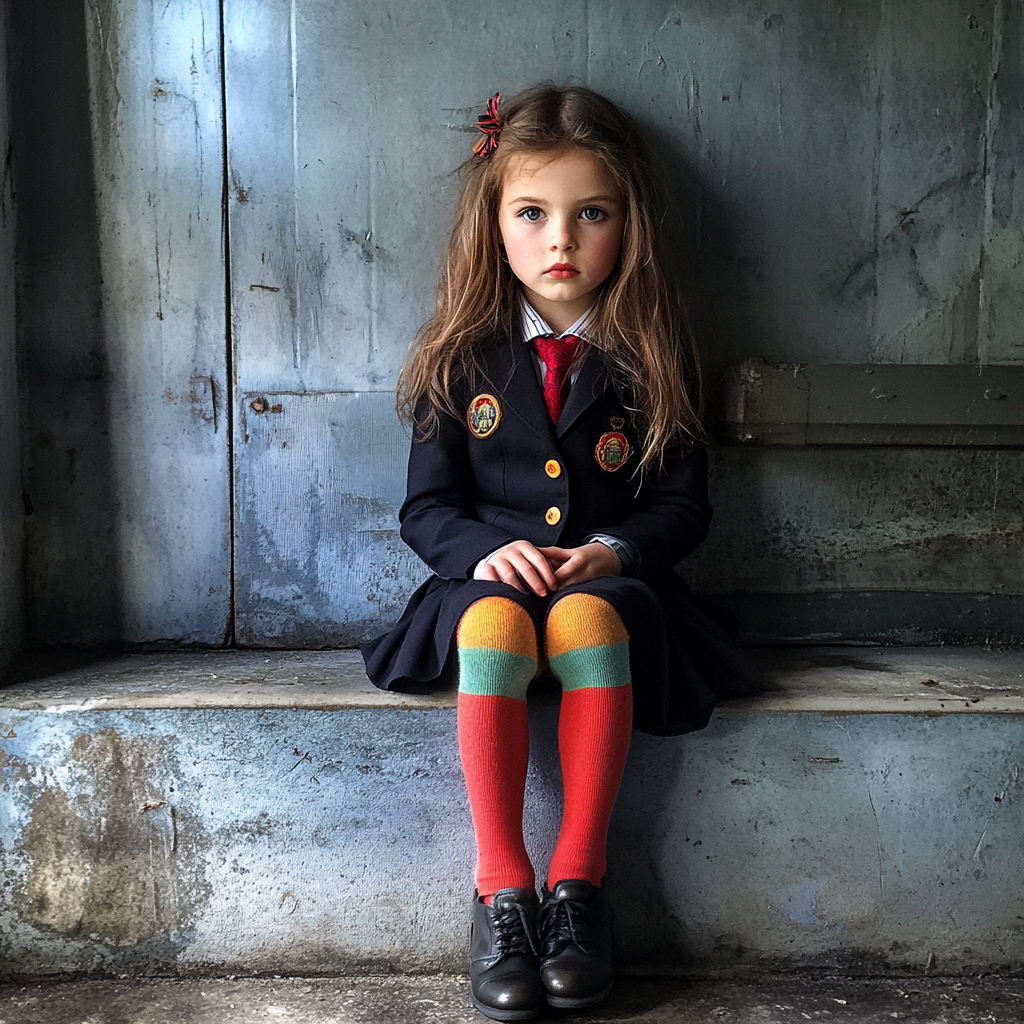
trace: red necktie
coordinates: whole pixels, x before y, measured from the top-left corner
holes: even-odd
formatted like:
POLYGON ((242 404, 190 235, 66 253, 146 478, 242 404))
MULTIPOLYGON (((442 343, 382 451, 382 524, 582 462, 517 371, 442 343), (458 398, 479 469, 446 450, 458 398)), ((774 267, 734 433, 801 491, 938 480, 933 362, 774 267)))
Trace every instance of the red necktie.
POLYGON ((557 426, 564 404, 568 372, 574 360, 576 348, 580 341, 578 337, 568 335, 558 339, 550 336, 539 336, 533 340, 538 353, 545 364, 547 369, 544 385, 544 397, 553 423, 557 426))

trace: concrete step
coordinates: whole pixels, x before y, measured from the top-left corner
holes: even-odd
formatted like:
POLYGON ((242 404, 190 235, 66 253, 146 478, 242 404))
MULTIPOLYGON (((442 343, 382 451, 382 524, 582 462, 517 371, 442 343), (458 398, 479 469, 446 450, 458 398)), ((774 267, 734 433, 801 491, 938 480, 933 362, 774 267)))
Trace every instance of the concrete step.
MULTIPOLYGON (((266 979, 126 980, 0 986, 0 1018, 7 1024, 212 1024, 250 1024, 263 1021, 290 1024, 484 1024, 485 1018, 470 1006, 466 977, 389 975, 319 979, 275 978, 266 979)), ((570 1015, 573 1024, 609 1024, 614 1021, 642 1024, 803 1024, 807 1020, 840 1024, 887 1024, 904 1019, 919 1024, 976 1024, 987 1021, 1009 1024, 1024 1021, 1024 984, 1018 979, 992 977, 964 979, 934 977, 854 978, 815 972, 811 975, 778 975, 739 982, 734 979, 684 979, 668 977, 620 977, 609 999, 600 1007, 570 1015)), ((566 1020, 563 1013, 546 1012, 538 1023, 566 1020)))
MULTIPOLYGON (((355 652, 222 651, 94 657, 72 663, 29 659, 0 693, 0 956, 6 976, 103 973, 335 974, 353 970, 463 970, 473 863, 471 830, 455 745, 454 695, 407 696, 382 694, 368 685, 355 652)), ((1023 652, 979 649, 835 647, 760 650, 754 653, 779 690, 766 698, 721 707, 706 731, 679 738, 635 737, 612 827, 610 861, 620 959, 629 966, 714 969, 827 964, 867 969, 1016 969, 1024 965, 1024 892, 1021 888, 1023 652)), ((527 799, 528 847, 540 867, 552 850, 560 813, 555 696, 531 698, 532 757, 527 799)))

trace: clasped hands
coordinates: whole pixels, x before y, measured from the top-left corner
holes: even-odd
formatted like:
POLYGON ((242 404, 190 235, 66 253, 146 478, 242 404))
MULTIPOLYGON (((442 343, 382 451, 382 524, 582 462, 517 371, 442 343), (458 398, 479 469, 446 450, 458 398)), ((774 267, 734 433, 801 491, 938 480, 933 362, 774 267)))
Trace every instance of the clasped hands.
POLYGON ((486 563, 474 574, 475 578, 505 583, 524 593, 531 592, 541 597, 564 587, 585 582, 603 576, 618 576, 621 572, 621 559, 608 545, 595 541, 575 548, 545 547, 539 548, 524 540, 516 540, 498 549, 489 556, 486 563))

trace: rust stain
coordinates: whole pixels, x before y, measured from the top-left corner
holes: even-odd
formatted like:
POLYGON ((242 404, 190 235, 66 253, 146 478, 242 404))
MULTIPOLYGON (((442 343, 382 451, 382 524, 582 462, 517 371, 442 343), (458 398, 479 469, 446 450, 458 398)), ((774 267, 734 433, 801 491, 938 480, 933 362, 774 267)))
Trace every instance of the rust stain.
POLYGON ((160 809, 166 806, 166 801, 161 800, 159 801, 146 803, 139 807, 139 813, 145 813, 154 810, 160 809))
MULTIPOLYGON (((8 754, 0 747, 0 774, 6 775, 6 769, 10 768, 13 772, 13 782, 27 781, 31 778, 32 772, 31 765, 22 759, 13 755, 8 754)), ((6 792, 9 787, 9 781, 5 778, 3 788, 6 792)))

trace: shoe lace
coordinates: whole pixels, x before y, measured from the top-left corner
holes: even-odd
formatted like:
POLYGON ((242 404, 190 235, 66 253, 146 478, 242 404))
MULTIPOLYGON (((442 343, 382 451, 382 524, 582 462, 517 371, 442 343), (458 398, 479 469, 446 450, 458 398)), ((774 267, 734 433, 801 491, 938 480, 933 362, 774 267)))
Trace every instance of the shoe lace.
POLYGON ((539 932, 544 938, 544 956, 557 956, 571 942, 576 942, 576 922, 585 919, 588 909, 584 903, 566 897, 545 901, 541 906, 539 922, 539 932))
POLYGON ((503 956, 524 953, 538 954, 534 937, 534 929, 525 909, 519 903, 513 903, 497 910, 493 918, 493 942, 496 951, 503 956))

